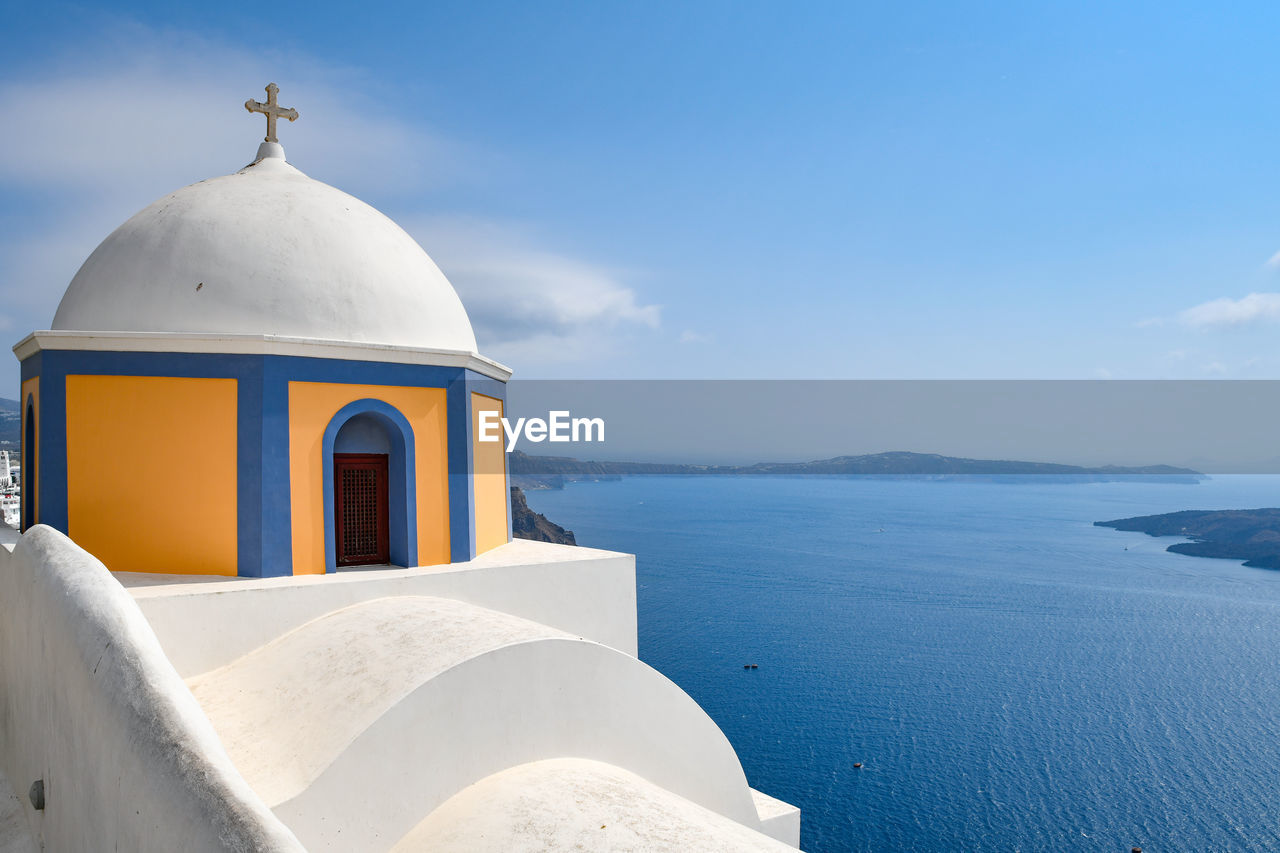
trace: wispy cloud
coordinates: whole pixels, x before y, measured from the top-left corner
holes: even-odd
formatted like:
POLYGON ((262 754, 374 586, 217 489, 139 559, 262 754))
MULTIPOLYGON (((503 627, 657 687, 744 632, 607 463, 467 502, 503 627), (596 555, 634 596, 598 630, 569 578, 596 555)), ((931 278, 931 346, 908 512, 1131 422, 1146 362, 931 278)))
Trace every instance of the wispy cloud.
POLYGON ((661 308, 644 303, 626 282, 626 273, 549 249, 526 228, 472 218, 436 217, 406 224, 407 230, 425 246, 452 282, 466 304, 481 347, 501 358, 525 357, 554 363, 589 357, 593 349, 611 353, 620 334, 659 328, 661 308))
POLYGON ((239 47, 186 34, 129 27, 131 37, 124 46, 118 38, 83 47, 73 64, 0 84, 0 111, 20 118, 29 132, 0 135, 0 180, 15 186, 50 191, 132 193, 149 199, 186 183, 235 170, 251 160, 265 127, 263 117, 251 115, 240 106, 247 97, 262 98, 266 81, 278 82, 286 106, 297 98, 306 132, 298 132, 282 121, 280 136, 293 162, 305 171, 322 171, 327 182, 374 188, 422 187, 431 175, 453 174, 459 151, 421 126, 390 116, 369 93, 367 76, 360 70, 327 65, 301 53, 248 53, 239 47), (376 149, 378 168, 370 168, 371 149, 376 149))
POLYGON ((1270 323, 1280 321, 1280 293, 1258 293, 1254 292, 1240 299, 1220 298, 1206 302, 1181 311, 1176 319, 1185 326, 1202 329, 1220 329, 1245 326, 1257 323, 1270 323))
POLYGON ((198 180, 231 172, 250 161, 265 127, 239 105, 248 97, 263 98, 262 86, 270 80, 280 84, 282 102, 301 111, 298 128, 282 125, 280 136, 293 163, 313 176, 389 209, 423 245, 453 280, 472 318, 483 352, 513 361, 524 358, 590 361, 593 346, 618 346, 620 330, 652 330, 659 325, 660 309, 641 300, 620 271, 548 247, 549 241, 517 223, 500 226, 426 210, 421 198, 440 181, 492 180, 494 152, 461 146, 370 101, 370 82, 362 70, 333 66, 302 54, 250 54, 239 47, 190 35, 121 24, 126 33, 105 34, 99 43, 81 45, 29 76, 0 82, 0 114, 18 116, 29 131, 0 134, 0 190, 24 211, 19 223, 0 236, 0 297, 9 309, 4 320, 15 335, 47 327, 60 296, 81 262, 106 235, 133 213, 163 194, 198 180))

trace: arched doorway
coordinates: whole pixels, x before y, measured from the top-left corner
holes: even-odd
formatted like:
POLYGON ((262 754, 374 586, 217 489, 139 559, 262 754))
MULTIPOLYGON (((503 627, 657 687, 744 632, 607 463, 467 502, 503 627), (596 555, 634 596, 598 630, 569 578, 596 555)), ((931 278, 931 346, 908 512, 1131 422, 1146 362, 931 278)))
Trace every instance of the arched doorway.
POLYGON ((326 533, 326 565, 329 572, 343 566, 390 564, 409 567, 417 564, 414 443, 412 429, 400 411, 381 401, 366 399, 348 404, 335 415, 326 429, 323 444, 325 475, 326 533))
POLYGON ((335 560, 337 567, 389 563, 388 475, 389 459, 392 443, 385 424, 375 415, 364 413, 350 418, 339 430, 334 442, 333 461, 335 548, 335 560))

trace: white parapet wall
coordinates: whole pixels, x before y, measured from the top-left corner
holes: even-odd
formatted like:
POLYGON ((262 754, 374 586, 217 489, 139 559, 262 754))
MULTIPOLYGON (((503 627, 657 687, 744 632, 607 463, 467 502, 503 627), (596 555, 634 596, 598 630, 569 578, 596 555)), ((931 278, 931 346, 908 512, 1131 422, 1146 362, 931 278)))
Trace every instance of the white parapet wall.
POLYGON ((268 808, 237 772, 204 713, 169 661, 137 604, 100 562, 52 528, 37 526, 24 535, 13 550, 0 546, 0 768, 22 801, 32 836, 42 849, 67 853, 125 850, 135 853, 186 851, 302 851, 296 837, 268 808), (26 794, 37 780, 43 783, 44 808, 38 812, 26 794))
POLYGON ((117 573, 117 577, 131 590, 177 670, 186 678, 217 668, 314 619, 353 604, 389 596, 418 595, 444 597, 507 613, 612 647, 634 657, 637 653, 635 558, 629 554, 516 539, 465 563, 406 569, 359 569, 332 574, 258 579, 239 578, 221 579, 117 573))

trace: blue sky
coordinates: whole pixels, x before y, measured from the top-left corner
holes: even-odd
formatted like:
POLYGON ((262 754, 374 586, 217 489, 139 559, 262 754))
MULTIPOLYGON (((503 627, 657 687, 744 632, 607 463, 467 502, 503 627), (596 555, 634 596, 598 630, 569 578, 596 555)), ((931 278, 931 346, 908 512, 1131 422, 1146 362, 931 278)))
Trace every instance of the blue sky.
POLYGON ((1091 3, 427 3, 353 6, 320 2, 94 5, 5 3, 0 38, 0 295, 6 308, 0 328, 12 341, 48 324, 64 286, 93 247, 118 224, 167 190, 236 169, 251 158, 264 123, 241 106, 271 79, 302 118, 279 132, 292 163, 389 213, 423 244, 454 282, 472 314, 483 351, 511 364, 519 377, 662 378, 1280 378, 1280 167, 1280 64, 1274 43, 1280 12, 1273 4, 1091 3))

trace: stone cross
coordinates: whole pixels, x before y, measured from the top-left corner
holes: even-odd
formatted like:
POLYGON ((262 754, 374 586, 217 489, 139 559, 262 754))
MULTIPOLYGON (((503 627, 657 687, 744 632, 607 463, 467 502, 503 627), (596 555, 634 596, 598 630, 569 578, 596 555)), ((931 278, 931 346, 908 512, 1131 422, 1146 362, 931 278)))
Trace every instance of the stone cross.
POLYGON ((278 117, 286 118, 291 122, 296 120, 300 114, 293 108, 281 108, 277 103, 278 86, 274 83, 270 83, 264 88, 268 95, 266 104, 252 99, 245 102, 246 109, 251 113, 256 112, 265 114, 267 118, 267 134, 264 141, 274 143, 278 142, 276 135, 276 121, 278 117))

